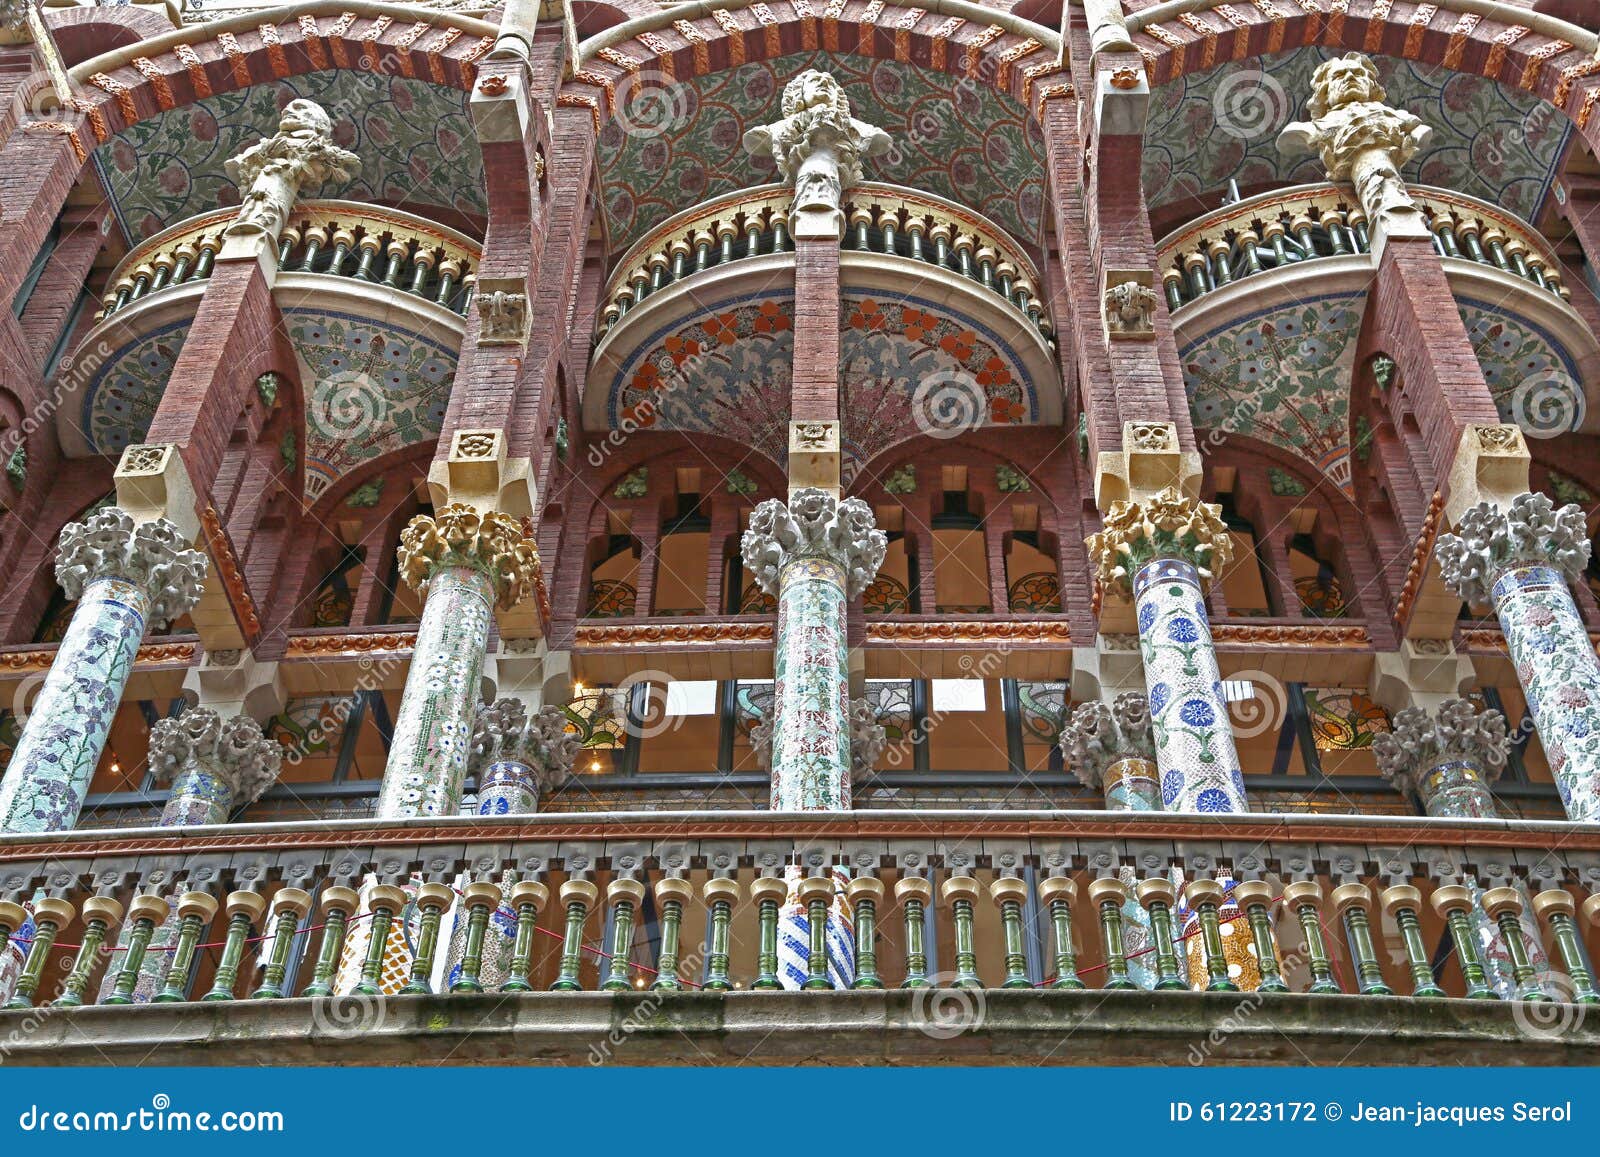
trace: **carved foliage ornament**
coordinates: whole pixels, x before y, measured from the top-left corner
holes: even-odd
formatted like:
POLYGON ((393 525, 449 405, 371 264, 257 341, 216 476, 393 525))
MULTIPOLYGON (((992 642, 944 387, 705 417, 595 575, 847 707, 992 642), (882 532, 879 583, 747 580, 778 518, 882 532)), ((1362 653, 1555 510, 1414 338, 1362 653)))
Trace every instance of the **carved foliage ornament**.
POLYGON ((852 776, 858 782, 870 775, 887 746, 887 731, 879 721, 871 701, 865 697, 855 697, 850 700, 848 717, 852 776))
POLYGON ((777 595, 780 570, 795 558, 826 558, 847 570, 846 591, 851 600, 860 596, 876 575, 887 551, 887 536, 877 528, 871 508, 859 498, 839 500, 826 490, 806 488, 796 491, 787 504, 774 498, 757 506, 740 543, 744 562, 764 592, 777 595))
POLYGON ((1510 567, 1536 565, 1554 567, 1570 581, 1579 578, 1589 562, 1591 547, 1583 509, 1573 503, 1558 509, 1547 495, 1526 493, 1513 500, 1509 512, 1502 513, 1498 506, 1486 502, 1477 504, 1462 514, 1456 533, 1440 535, 1435 551, 1446 586, 1471 604, 1488 603, 1491 587, 1500 574, 1510 567))
POLYGON ((1221 518, 1219 505, 1191 501, 1171 486, 1145 502, 1117 501, 1105 518, 1104 530, 1086 538, 1086 544, 1097 569, 1097 576, 1103 586, 1131 594, 1132 577, 1144 564, 1161 557, 1185 561, 1194 566, 1205 583, 1232 558, 1231 536, 1221 518))
POLYGON ((546 706, 531 714, 520 700, 508 697, 478 705, 469 754, 468 771, 480 777, 493 763, 510 761, 521 763, 534 771, 541 792, 548 790, 565 780, 582 745, 581 739, 567 729, 567 717, 558 707, 546 706))
POLYGON ((477 306, 480 318, 480 344, 519 344, 527 337, 529 325, 527 294, 497 290, 477 295, 477 306))
POLYGON ((332 120, 322 107, 307 99, 291 100, 281 112, 278 130, 272 137, 259 141, 225 163, 225 169, 241 188, 241 204, 237 216, 224 232, 233 235, 265 235, 277 240, 300 193, 330 180, 347 181, 361 168, 358 156, 332 143, 332 120))
POLYGON ((80 522, 70 523, 61 531, 55 577, 69 599, 80 599, 88 583, 100 578, 119 578, 143 587, 150 601, 147 623, 157 628, 188 613, 198 602, 206 574, 205 554, 192 549, 174 524, 163 518, 137 525, 125 511, 113 506, 96 511, 80 522))
POLYGON ((162 719, 151 728, 149 750, 151 768, 158 781, 169 783, 185 771, 195 769, 222 780, 230 789, 233 807, 254 801, 278 779, 284 750, 280 743, 265 737, 259 724, 245 714, 224 718, 215 710, 196 706, 176 718, 162 719))
POLYGON ((1510 743, 1504 716, 1495 710, 1480 710, 1469 700, 1457 698, 1445 700, 1434 717, 1418 706, 1399 712, 1393 719, 1392 732, 1374 736, 1373 749, 1381 774, 1399 786, 1415 790, 1418 777, 1443 762, 1455 760, 1470 761, 1484 771, 1489 779, 1495 778, 1505 765, 1510 743))
POLYGON ((1126 692, 1109 705, 1098 701, 1079 705, 1063 725, 1059 745, 1069 765, 1081 783, 1090 788, 1100 788, 1105 769, 1120 760, 1134 758, 1155 761, 1155 748, 1146 695, 1141 692, 1126 692))
POLYGON ((1133 280, 1128 280, 1108 287, 1104 296, 1104 308, 1107 326, 1111 333, 1126 335, 1148 335, 1154 333, 1154 315, 1157 303, 1156 293, 1153 288, 1133 280))
POLYGON ((481 515, 467 504, 451 504, 440 509, 435 516, 418 515, 402 532, 399 553, 401 578, 420 594, 426 593, 432 575, 439 567, 455 565, 471 567, 488 573, 495 580, 497 603, 501 609, 510 609, 532 593, 539 568, 539 557, 533 542, 525 537, 519 521, 499 511, 481 515))

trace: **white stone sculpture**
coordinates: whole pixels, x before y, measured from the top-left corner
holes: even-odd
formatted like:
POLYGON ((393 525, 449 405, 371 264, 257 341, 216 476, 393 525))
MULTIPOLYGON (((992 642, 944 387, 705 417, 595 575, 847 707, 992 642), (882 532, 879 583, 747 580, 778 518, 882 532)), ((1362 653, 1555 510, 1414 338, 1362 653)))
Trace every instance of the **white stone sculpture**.
POLYGON ((241 206, 235 219, 224 232, 232 236, 264 235, 277 241, 300 194, 329 180, 348 181, 360 168, 358 156, 332 143, 332 119, 319 105, 307 99, 294 99, 281 111, 278 130, 272 137, 259 141, 225 163, 225 169, 241 188, 241 206))

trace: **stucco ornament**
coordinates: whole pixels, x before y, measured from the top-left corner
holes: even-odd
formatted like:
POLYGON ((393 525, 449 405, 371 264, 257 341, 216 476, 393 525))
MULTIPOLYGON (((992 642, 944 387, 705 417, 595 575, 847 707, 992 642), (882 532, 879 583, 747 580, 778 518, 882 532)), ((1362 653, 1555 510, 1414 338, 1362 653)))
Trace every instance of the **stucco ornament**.
POLYGON ((1504 716, 1496 710, 1480 710, 1470 700, 1457 698, 1446 700, 1433 716, 1417 706, 1399 712, 1392 721, 1392 732, 1375 735, 1372 748, 1381 774, 1398 786, 1414 791, 1418 788, 1417 777, 1447 761, 1468 761, 1481 769, 1491 779, 1496 777, 1506 764, 1510 741, 1504 716))
POLYGON ((1502 513, 1498 506, 1485 502, 1468 509, 1461 517, 1455 533, 1440 536, 1435 550, 1445 584, 1467 602, 1480 605, 1490 602, 1490 589, 1501 572, 1516 566, 1542 566, 1554 568, 1570 582, 1581 577, 1592 553, 1583 508, 1572 503, 1558 509, 1545 494, 1526 493, 1513 500, 1509 511, 1502 513))
POLYGON ((249 716, 237 715, 226 718, 210 708, 195 707, 177 717, 159 720, 151 729, 149 751, 150 768, 158 781, 177 781, 185 772, 197 771, 221 780, 230 792, 230 805, 235 807, 254 801, 277 780, 282 765, 283 745, 264 736, 260 725, 249 716))
POLYGON ((198 603, 206 573, 206 558, 202 552, 191 549, 175 524, 163 518, 137 525, 125 511, 115 506, 97 510, 80 522, 70 523, 60 532, 56 579, 69 599, 80 600, 87 585, 97 579, 116 578, 138 585, 150 599, 146 625, 158 628, 188 613, 198 603))
POLYGON ((28 31, 28 13, 33 0, 0 0, 0 29, 14 37, 20 36, 28 31))
POLYGON ((533 542, 526 537, 518 520, 499 511, 481 515, 467 504, 450 504, 439 509, 433 517, 419 515, 402 531, 399 552, 401 578, 421 595, 426 593, 434 571, 444 566, 465 566, 488 573, 495 582, 497 605, 509 610, 531 594, 539 571, 539 557, 533 542))
POLYGON ((1128 692, 1118 696, 1111 705, 1099 701, 1080 704, 1064 724, 1058 742, 1070 769, 1086 787, 1099 789, 1107 768, 1120 761, 1132 758, 1156 762, 1156 753, 1147 697, 1144 692, 1128 692))
POLYGON ((481 703, 476 711, 468 764, 469 773, 480 776, 495 763, 512 762, 523 764, 534 772, 541 792, 550 790, 566 779, 582 746, 581 738, 567 728, 567 716, 556 706, 545 706, 530 714, 526 706, 518 699, 507 697, 491 703, 481 703))
POLYGON ((1217 505, 1189 500, 1172 486, 1143 502, 1118 501, 1104 519, 1104 530, 1085 539, 1088 550, 1097 567, 1097 577, 1105 587, 1131 594, 1132 578, 1146 563, 1162 557, 1179 560, 1192 564, 1205 584, 1232 558, 1232 540, 1217 505))
POLYGON ((780 571, 790 562, 802 558, 824 558, 845 569, 847 596, 852 599, 860 597, 880 569, 887 549, 886 534, 877 528, 871 508, 859 498, 839 500, 827 491, 816 488, 797 489, 788 502, 770 498, 755 509, 740 544, 745 564, 762 590, 771 595, 778 595, 780 571))
POLYGON ((1279 147, 1290 153, 1315 152, 1320 156, 1330 181, 1351 182, 1371 222, 1392 222, 1402 217, 1414 220, 1421 214, 1400 176, 1400 167, 1428 144, 1434 131, 1413 114, 1385 105, 1386 94, 1372 60, 1357 52, 1322 63, 1313 76, 1313 95, 1307 107, 1312 120, 1288 124, 1279 137, 1279 147))
POLYGON ((878 719, 877 714, 870 700, 865 696, 852 698, 849 705, 849 724, 851 767, 853 780, 859 782, 871 775, 877 762, 887 747, 887 731, 878 719))
POLYGON ((332 142, 332 120, 323 108, 310 100, 294 99, 281 111, 278 130, 272 137, 259 141, 225 163, 226 170, 242 189, 241 209, 225 231, 229 236, 265 235, 277 240, 300 193, 330 180, 348 181, 360 168, 360 158, 332 142))
POLYGON ((1114 334, 1153 334, 1157 299, 1154 289, 1133 280, 1127 280, 1111 286, 1104 293, 1104 308, 1108 328, 1114 334))
POLYGON ((862 159, 887 152, 891 140, 885 131, 851 117, 851 105, 841 86, 829 73, 809 69, 788 82, 781 102, 782 120, 748 130, 743 139, 744 148, 753 155, 771 155, 784 179, 795 185, 794 212, 817 211, 837 213, 841 210, 843 193, 863 177, 862 159))

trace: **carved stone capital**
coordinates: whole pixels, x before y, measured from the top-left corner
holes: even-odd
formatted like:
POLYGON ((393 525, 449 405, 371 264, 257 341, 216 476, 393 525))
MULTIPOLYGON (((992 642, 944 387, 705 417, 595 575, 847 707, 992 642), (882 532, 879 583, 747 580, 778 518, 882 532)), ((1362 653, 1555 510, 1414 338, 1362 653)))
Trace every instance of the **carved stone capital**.
POLYGON ((476 713, 467 766, 469 773, 480 776, 493 764, 507 761, 521 763, 533 770, 542 793, 566 780, 582 744, 581 738, 567 729, 567 717, 558 707, 546 706, 531 714, 519 699, 502 698, 492 703, 480 703, 476 713))
POLYGON ((225 163, 225 169, 241 188, 240 210, 225 232, 229 236, 267 236, 277 241, 300 194, 330 180, 346 181, 360 169, 359 157, 333 143, 331 118, 321 106, 304 98, 290 101, 281 112, 277 133, 256 143, 225 163))
POLYGON ((1086 787, 1100 789, 1106 768, 1121 760, 1131 758, 1155 760, 1154 739, 1146 695, 1142 692, 1125 692, 1109 704, 1099 701, 1079 705, 1064 724, 1058 742, 1070 769, 1086 787))
POLYGON ((827 491, 808 487, 795 492, 787 503, 776 499, 769 499, 756 508, 740 543, 744 562, 764 592, 777 595, 779 574, 790 561, 805 557, 828 559, 845 569, 847 597, 858 598, 877 574, 887 550, 887 536, 876 528, 872 509, 859 498, 839 500, 827 491))
POLYGON ((839 83, 829 74, 813 69, 801 73, 786 85, 781 102, 782 120, 748 130, 743 139, 745 150, 757 156, 772 156, 783 179, 795 185, 794 210, 798 213, 817 211, 834 216, 840 212, 844 192, 862 179, 864 159, 888 151, 890 139, 885 131, 852 118, 850 103, 839 83))
POLYGON ((1455 533, 1441 535, 1435 549, 1444 583, 1455 593, 1472 604, 1488 603, 1492 586, 1501 573, 1515 566, 1547 566, 1557 570, 1570 582, 1579 578, 1589 562, 1591 547, 1583 509, 1573 503, 1558 509, 1545 494, 1526 493, 1515 498, 1507 512, 1485 501, 1463 512, 1455 533))
POLYGON ((399 553, 401 578, 420 594, 425 594, 434 571, 443 566, 466 566, 488 573, 495 581, 497 602, 502 609, 510 609, 532 593, 539 570, 539 557, 533 542, 525 536, 519 521, 501 512, 481 514, 466 504, 451 504, 437 511, 435 516, 418 515, 401 534, 399 553))
POLYGON ((1510 745, 1505 718, 1496 710, 1479 710, 1470 700, 1455 698, 1444 701, 1434 715, 1415 707, 1400 712, 1393 719, 1391 732, 1374 736, 1373 749, 1380 772, 1400 789, 1417 792, 1421 776, 1443 762, 1460 761, 1473 763, 1492 781, 1505 766, 1510 745))
POLYGON ((1205 584, 1232 558, 1231 536, 1221 518, 1219 506, 1187 499, 1175 488, 1169 488, 1143 502, 1118 501, 1104 519, 1104 529, 1085 540, 1098 577, 1105 587, 1130 594, 1133 575, 1145 564, 1157 558, 1179 559, 1194 566, 1205 584))
POLYGON ((281 768, 283 745, 265 737, 259 724, 247 715, 224 716, 208 708, 195 706, 177 717, 159 720, 150 730, 149 757, 152 772, 160 782, 174 782, 186 770, 197 770, 223 781, 230 790, 232 807, 252 802, 277 780, 281 768))
POLYGON ((138 524, 124 511, 114 506, 95 511, 80 522, 70 523, 61 530, 55 578, 70 599, 80 599, 88 583, 101 578, 119 578, 142 587, 149 599, 147 625, 159 628, 189 612, 198 602, 206 575, 205 554, 191 548, 175 525, 164 518, 138 524))
POLYGON ((854 697, 849 702, 849 732, 852 778, 858 782, 870 776, 887 746, 887 731, 879 721, 871 701, 866 697, 854 697))

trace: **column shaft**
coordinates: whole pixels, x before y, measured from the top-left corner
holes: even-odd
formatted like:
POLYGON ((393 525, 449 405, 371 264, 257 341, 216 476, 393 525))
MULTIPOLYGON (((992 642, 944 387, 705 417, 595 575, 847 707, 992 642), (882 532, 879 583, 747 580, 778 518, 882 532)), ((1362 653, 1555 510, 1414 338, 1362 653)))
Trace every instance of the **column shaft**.
POLYGON ((820 811, 849 810, 852 806, 849 725, 845 571, 836 562, 804 556, 785 565, 780 577, 776 654, 771 807, 773 811, 820 811))

